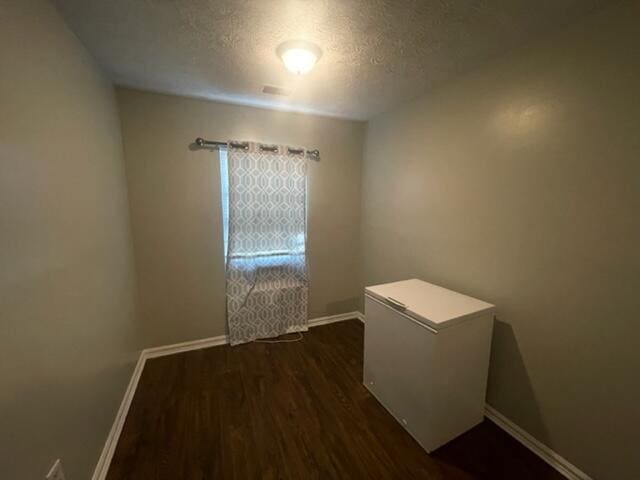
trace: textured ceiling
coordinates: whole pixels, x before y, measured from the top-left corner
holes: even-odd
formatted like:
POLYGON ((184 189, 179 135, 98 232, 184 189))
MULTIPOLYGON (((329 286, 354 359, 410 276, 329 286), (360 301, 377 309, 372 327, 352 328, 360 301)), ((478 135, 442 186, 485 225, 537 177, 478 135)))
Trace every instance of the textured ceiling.
POLYGON ((559 27, 600 6, 605 0, 239 0, 53 0, 72 28, 117 84, 144 89, 253 105, 288 109, 356 119, 367 119, 495 56, 551 28, 559 27), (278 44, 289 39, 307 39, 319 45, 324 54, 315 68, 308 76, 296 77, 286 71, 274 51, 278 44), (293 90, 287 98, 261 93, 265 83, 293 90))

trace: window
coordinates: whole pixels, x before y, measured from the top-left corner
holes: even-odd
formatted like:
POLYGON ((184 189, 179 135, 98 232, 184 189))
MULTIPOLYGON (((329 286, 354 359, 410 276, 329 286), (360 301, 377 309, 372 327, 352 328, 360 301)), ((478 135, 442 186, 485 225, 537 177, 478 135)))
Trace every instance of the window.
POLYGON ((240 155, 231 169, 227 149, 219 149, 220 165, 224 246, 225 259, 233 258, 286 257, 304 255, 306 240, 306 167, 304 158, 293 162, 288 156, 271 154, 259 155, 240 155))
POLYGON ((225 240, 227 311, 230 343, 234 345, 260 338, 274 337, 286 333, 306 330, 308 285, 305 251, 306 227, 306 178, 307 165, 303 150, 299 155, 286 146, 265 146, 245 142, 246 147, 220 152, 223 229, 225 240))
POLYGON ((229 193, 228 170, 228 158, 226 149, 221 148, 219 149, 220 169, 221 191, 222 218, 223 224, 223 234, 224 256, 226 262, 228 250, 229 202, 229 193))

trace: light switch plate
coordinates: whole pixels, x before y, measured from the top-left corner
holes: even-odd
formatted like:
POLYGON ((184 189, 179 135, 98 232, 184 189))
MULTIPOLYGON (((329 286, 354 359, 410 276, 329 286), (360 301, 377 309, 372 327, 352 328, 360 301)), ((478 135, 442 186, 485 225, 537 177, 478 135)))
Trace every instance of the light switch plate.
POLYGON ((62 468, 61 460, 57 459, 46 476, 44 480, 65 480, 65 477, 62 468))

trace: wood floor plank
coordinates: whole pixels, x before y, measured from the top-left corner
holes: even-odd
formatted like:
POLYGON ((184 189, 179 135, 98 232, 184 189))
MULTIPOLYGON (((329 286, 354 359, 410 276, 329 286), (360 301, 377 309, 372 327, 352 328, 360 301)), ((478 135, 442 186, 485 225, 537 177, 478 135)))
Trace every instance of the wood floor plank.
POLYGON ((299 342, 274 344, 254 343, 234 347, 220 346, 148 360, 142 375, 108 473, 107 480, 203 480, 389 479, 464 480, 476 479, 563 480, 559 474, 493 424, 487 421, 428 456, 362 384, 363 326, 358 320, 352 320, 314 328, 299 342))

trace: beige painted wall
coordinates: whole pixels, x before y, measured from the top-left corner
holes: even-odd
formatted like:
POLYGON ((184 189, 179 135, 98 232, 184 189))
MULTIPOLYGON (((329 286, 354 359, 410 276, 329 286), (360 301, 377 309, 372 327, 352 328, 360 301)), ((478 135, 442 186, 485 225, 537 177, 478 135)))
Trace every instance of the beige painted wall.
POLYGON ((640 462, 636 451, 640 441, 640 329, 638 322, 640 311, 640 90, 640 3, 616 5, 566 30, 528 46, 436 92, 374 119, 368 126, 363 167, 363 212, 364 282, 368 284, 418 277, 498 304, 488 399, 499 411, 597 479, 628 480, 640 478, 640 462))
POLYGON ((69 480, 90 478, 127 384, 135 358, 135 284, 122 147, 114 90, 104 79, 89 56, 52 7, 42 0, 0 1, 0 477, 8 479, 42 479, 55 459, 61 457, 69 480))
POLYGON ((306 146, 321 149, 322 161, 310 162, 309 189, 308 253, 310 273, 309 314, 311 318, 355 310, 358 306, 360 281, 358 270, 361 161, 364 123, 265 110, 118 88, 118 97, 122 121, 139 290, 139 299, 146 346, 153 346, 225 334, 225 288, 220 206, 219 169, 217 153, 203 150, 193 150, 189 147, 197 136, 218 140, 241 139, 306 146))

